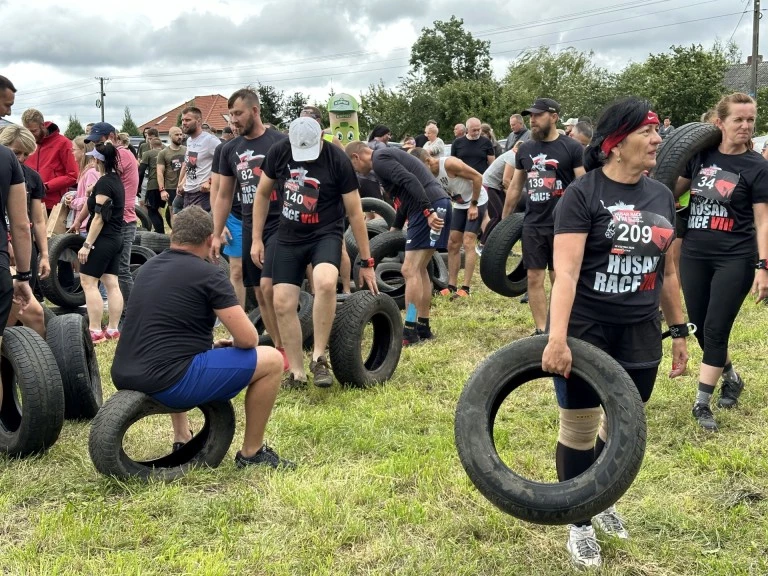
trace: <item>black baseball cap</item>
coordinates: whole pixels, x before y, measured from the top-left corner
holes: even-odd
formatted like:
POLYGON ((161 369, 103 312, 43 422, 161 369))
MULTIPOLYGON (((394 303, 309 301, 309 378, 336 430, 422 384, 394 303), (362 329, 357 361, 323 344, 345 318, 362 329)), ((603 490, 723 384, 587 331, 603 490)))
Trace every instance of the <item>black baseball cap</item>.
POLYGON ((559 114, 560 108, 560 104, 553 99, 545 98, 537 98, 531 107, 521 112, 521 115, 526 116, 535 113, 537 114, 547 112, 559 114))

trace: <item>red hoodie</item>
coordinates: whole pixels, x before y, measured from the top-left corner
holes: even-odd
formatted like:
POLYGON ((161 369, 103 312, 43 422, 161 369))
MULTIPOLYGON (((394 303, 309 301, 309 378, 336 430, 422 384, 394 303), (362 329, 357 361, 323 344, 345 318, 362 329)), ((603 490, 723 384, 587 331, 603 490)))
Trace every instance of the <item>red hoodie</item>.
POLYGON ((43 123, 48 133, 38 145, 36 151, 28 157, 25 164, 39 173, 46 187, 46 194, 44 200, 45 206, 49 210, 59 202, 68 189, 76 184, 79 170, 72 149, 72 142, 59 132, 58 126, 50 121, 43 123))

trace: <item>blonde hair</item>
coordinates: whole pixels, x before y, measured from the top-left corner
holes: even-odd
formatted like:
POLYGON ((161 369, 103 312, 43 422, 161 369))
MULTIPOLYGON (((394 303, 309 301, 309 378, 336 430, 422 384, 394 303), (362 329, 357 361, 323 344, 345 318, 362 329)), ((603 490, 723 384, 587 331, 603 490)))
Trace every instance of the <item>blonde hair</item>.
POLYGON ((730 104, 752 104, 756 106, 756 101, 750 96, 745 93, 737 92, 723 97, 716 106, 717 117, 723 122, 730 114, 730 104))
POLYGON ((125 132, 121 132, 117 134, 118 141, 119 140, 126 148, 130 143, 130 135, 125 132))
POLYGON ((39 110, 33 108, 29 108, 22 113, 21 120, 23 125, 27 127, 30 123, 41 124, 41 126, 44 122, 44 118, 42 114, 39 110))
POLYGON ((18 141, 27 155, 31 155, 36 150, 37 146, 35 139, 31 132, 26 128, 22 126, 11 125, 6 127, 0 131, 0 145, 10 147, 13 143, 18 141))
POLYGON ((491 142, 495 142, 495 134, 490 124, 485 123, 481 123, 481 134, 487 135, 487 137, 493 141, 491 142))
POLYGON ((87 156, 84 154, 94 149, 94 144, 91 142, 85 143, 85 135, 79 135, 72 141, 79 149, 83 151, 83 155, 78 161, 79 174, 78 175, 78 181, 83 177, 88 168, 93 162, 92 156, 87 156))

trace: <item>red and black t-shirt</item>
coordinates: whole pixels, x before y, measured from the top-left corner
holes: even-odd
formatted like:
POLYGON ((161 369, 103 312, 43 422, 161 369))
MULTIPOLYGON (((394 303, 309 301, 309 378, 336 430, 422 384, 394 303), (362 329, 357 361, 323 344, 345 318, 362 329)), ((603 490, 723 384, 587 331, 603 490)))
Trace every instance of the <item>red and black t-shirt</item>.
POLYGON ((526 180, 523 193, 527 195, 524 219, 524 226, 538 228, 553 228, 553 210, 566 189, 574 179, 574 169, 583 166, 583 146, 573 139, 562 135, 552 142, 529 140, 522 144, 515 156, 515 168, 526 171, 526 180))
POLYGON ((319 158, 310 162, 300 162, 293 160, 290 143, 287 138, 271 147, 262 166, 265 176, 282 182, 282 208, 278 234, 279 242, 287 244, 306 244, 328 235, 337 235, 341 237, 343 233, 345 212, 342 196, 358 189, 357 178, 351 163, 344 151, 329 143, 323 142, 319 158))
POLYGON ((635 184, 624 184, 608 179, 601 169, 596 169, 575 181, 569 187, 554 212, 554 234, 587 232, 585 249, 571 315, 580 319, 618 325, 642 322, 652 319, 658 312, 664 269, 664 254, 674 238, 675 205, 672 193, 663 184, 644 176, 635 184))
POLYGON ((687 256, 702 259, 716 257, 749 257, 757 254, 753 204, 768 202, 768 163, 759 153, 750 150, 741 154, 727 155, 714 148, 702 152, 695 156, 686 167, 683 177, 691 179, 690 213, 688 221, 688 229, 683 240, 682 252, 687 256))
MULTIPOLYGON (((219 169, 221 175, 234 178, 236 182, 232 211, 243 221, 243 225, 248 229, 252 228, 253 202, 262 172, 262 165, 267 153, 273 144, 282 140, 287 140, 287 136, 269 127, 261 136, 250 140, 241 135, 226 143, 221 153, 219 169), (240 215, 235 212, 236 205, 240 207, 240 215)), ((264 236, 267 237, 277 229, 282 208, 282 200, 278 183, 276 181, 271 194, 268 213, 264 228, 264 236)))

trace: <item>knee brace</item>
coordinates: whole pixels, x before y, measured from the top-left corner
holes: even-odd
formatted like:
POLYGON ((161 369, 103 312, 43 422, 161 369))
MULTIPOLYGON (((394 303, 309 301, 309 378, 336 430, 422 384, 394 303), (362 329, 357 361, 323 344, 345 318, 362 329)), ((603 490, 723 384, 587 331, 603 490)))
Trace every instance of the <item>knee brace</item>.
POLYGON ((579 409, 566 409, 560 408, 559 412, 560 418, 558 442, 566 446, 575 450, 588 450, 594 448, 596 435, 600 426, 600 420, 602 412, 602 408, 597 407, 593 408, 579 409))

